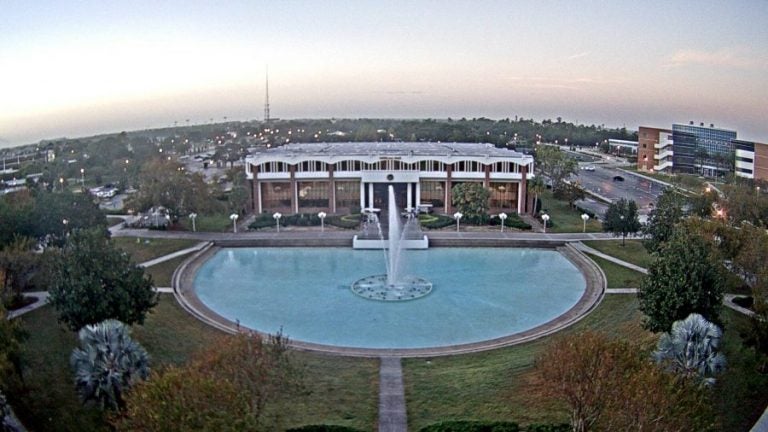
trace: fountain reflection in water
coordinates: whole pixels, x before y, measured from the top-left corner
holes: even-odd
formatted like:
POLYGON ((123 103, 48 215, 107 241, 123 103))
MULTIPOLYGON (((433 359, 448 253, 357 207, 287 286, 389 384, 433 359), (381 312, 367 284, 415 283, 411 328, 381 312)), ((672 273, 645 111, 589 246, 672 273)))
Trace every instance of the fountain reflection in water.
MULTIPOLYGON (((393 301, 410 300, 422 297, 432 292, 432 283, 423 278, 402 274, 404 253, 403 247, 405 239, 411 229, 416 223, 413 217, 409 215, 406 225, 401 227, 400 213, 397 208, 393 185, 388 188, 389 199, 388 214, 388 238, 385 244, 385 250, 386 274, 368 276, 358 280, 352 284, 351 290, 361 296, 369 299, 387 301, 393 301)), ((381 225, 377 224, 380 236, 384 238, 381 225)))

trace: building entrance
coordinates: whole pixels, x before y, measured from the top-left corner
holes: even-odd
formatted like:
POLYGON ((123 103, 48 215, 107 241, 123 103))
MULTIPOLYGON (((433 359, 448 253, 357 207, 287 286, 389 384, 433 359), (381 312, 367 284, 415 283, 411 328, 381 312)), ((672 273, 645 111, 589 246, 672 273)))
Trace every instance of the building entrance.
POLYGON ((391 184, 394 190, 396 205, 402 210, 407 207, 407 183, 373 183, 374 197, 373 205, 375 208, 379 208, 384 212, 388 211, 388 203, 389 197, 388 188, 391 184))

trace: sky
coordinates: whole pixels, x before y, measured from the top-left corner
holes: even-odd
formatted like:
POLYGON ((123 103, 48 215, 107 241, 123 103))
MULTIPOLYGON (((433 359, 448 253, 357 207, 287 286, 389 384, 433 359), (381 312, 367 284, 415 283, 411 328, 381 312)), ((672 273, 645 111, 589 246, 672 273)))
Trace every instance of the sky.
POLYGON ((654 1, 580 1, 530 0, 502 1, 398 0, 376 1, 136 1, 0 0, 0 148, 48 139, 178 125, 263 118, 266 68, 268 64, 271 116, 282 118, 452 118, 468 117, 553 119, 634 129, 641 125, 663 127, 691 120, 738 131, 739 138, 768 143, 768 1, 654 1))

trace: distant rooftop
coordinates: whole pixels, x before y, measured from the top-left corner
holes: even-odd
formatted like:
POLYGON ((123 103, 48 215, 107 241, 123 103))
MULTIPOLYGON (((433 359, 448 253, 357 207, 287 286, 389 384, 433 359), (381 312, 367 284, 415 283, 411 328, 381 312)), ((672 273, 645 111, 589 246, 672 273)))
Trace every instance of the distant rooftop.
POLYGON ((273 155, 302 157, 311 156, 430 156, 475 157, 531 158, 521 153, 504 148, 500 148, 488 143, 447 143, 425 142, 348 142, 346 143, 294 143, 268 149, 260 149, 252 155, 257 156, 265 154, 273 155))

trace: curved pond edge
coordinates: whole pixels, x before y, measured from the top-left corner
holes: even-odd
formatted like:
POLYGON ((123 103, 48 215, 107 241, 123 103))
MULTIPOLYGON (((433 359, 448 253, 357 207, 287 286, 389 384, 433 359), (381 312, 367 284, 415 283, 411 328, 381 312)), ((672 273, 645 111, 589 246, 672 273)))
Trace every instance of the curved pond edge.
MULTIPOLYGON (((606 279, 602 270, 586 255, 568 243, 546 241, 540 242, 526 241, 522 244, 512 241, 496 241, 492 242, 469 239, 433 246, 454 247, 532 247, 555 249, 579 269, 585 278, 586 286, 583 295, 571 309, 554 319, 525 331, 498 338, 473 343, 426 348, 386 349, 357 348, 318 344, 294 340, 290 340, 290 346, 295 349, 335 355, 359 357, 433 357, 477 352, 526 343, 555 333, 581 320, 599 305, 605 295, 606 279)), ((197 297, 193 284, 197 271, 205 262, 223 247, 252 247, 267 246, 258 242, 238 242, 234 244, 227 242, 216 242, 208 245, 184 261, 175 271, 172 280, 174 295, 180 305, 195 318, 222 331, 232 334, 243 331, 254 331, 218 314, 209 308, 197 297)), ((297 239, 289 244, 281 244, 286 247, 341 246, 327 243, 322 245, 312 242, 303 243, 297 239)))

